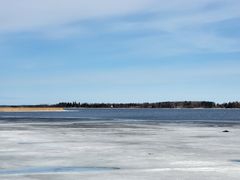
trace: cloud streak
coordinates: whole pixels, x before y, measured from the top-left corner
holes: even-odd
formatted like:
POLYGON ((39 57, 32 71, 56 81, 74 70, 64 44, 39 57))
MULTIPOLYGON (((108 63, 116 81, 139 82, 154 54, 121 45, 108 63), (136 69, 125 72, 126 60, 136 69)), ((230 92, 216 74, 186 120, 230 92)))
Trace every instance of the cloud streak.
POLYGON ((158 15, 148 22, 143 22, 147 27, 164 29, 168 31, 195 24, 208 23, 239 17, 240 14, 238 10, 240 3, 236 0, 230 0, 227 2, 219 0, 180 0, 167 1, 159 0, 123 0, 121 1, 105 0, 100 1, 96 0, 90 0, 86 1, 80 0, 44 0, 40 1, 24 0, 7 0, 9 1, 0 0, 0 31, 14 31, 35 30, 39 28, 45 28, 60 27, 76 22, 80 22, 86 20, 102 19, 141 13, 154 13, 158 15))
POLYGON ((84 0, 43 0, 39 1, 25 0, 17 1, 19 0, 11 0, 7 1, 3 0, 0 0, 0 31, 19 31, 30 30, 40 28, 52 27, 75 22, 78 21, 96 18, 105 18, 113 16, 130 14, 141 10, 151 4, 152 0, 133 0, 129 1, 125 0, 120 1, 104 0, 100 1, 94 0, 82 1, 84 0))

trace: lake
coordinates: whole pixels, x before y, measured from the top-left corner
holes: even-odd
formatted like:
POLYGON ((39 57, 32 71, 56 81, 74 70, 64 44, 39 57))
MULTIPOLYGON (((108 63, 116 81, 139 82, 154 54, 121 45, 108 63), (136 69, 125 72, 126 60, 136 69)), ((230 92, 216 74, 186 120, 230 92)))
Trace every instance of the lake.
POLYGON ((240 174, 240 110, 234 109, 74 109, 63 112, 32 112, 10 113, 0 113, 0 179, 9 180, 77 180, 81 179, 88 180, 104 180, 108 179, 115 180, 155 180, 190 179, 213 180, 224 179, 239 180, 240 174))
POLYGON ((57 122, 66 121, 81 121, 85 120, 94 121, 100 120, 109 121, 122 121, 120 120, 129 121, 146 121, 153 122, 151 121, 162 122, 211 122, 220 123, 224 122, 229 123, 240 123, 240 109, 73 109, 68 111, 60 112, 22 112, 0 113, 0 121, 36 121, 59 121, 57 122))

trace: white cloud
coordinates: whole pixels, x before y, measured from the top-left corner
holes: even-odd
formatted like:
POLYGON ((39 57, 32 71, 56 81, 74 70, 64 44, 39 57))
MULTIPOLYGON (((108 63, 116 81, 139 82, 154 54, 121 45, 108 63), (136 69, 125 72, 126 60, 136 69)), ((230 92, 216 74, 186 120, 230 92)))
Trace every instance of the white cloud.
POLYGON ((239 51, 240 45, 238 39, 229 38, 220 36, 214 32, 211 32, 203 26, 226 20, 240 17, 240 1, 236 0, 173 0, 169 1, 161 0, 124 0, 120 1, 110 0, 89 0, 87 1, 79 0, 0 0, 0 32, 21 32, 27 31, 40 33, 47 38, 63 38, 71 36, 92 35, 95 33, 114 33, 137 32, 140 30, 152 30, 156 32, 164 32, 169 33, 165 36, 149 37, 140 37, 137 39, 127 39, 123 46, 129 47, 129 51, 143 52, 151 54, 159 54, 158 51, 162 54, 175 54, 191 52, 202 50, 207 50, 217 52, 226 52, 239 51), (143 14, 150 13, 155 14, 148 19, 128 20, 128 18, 118 18, 114 21, 108 19, 118 16, 125 16, 135 14, 143 14), (81 22, 87 20, 94 21, 99 19, 103 20, 104 26, 99 25, 93 28, 83 24, 81 22), (75 22, 78 25, 74 27, 75 22))
POLYGON ((62 25, 76 22, 84 20, 113 17, 116 16, 123 16, 135 13, 155 12, 160 14, 160 16, 146 24, 147 26, 158 27, 169 30, 176 27, 201 22, 205 22, 214 21, 237 16, 239 15, 238 7, 239 4, 237 0, 228 0, 228 2, 220 0, 173 0, 169 1, 161 0, 123 0, 119 1, 113 0, 90 0, 86 1, 82 0, 6 0, 0 0, 0 31, 10 32, 11 31, 17 31, 38 30, 42 28, 62 27, 62 25), (198 12, 199 9, 214 9, 214 7, 225 2, 221 9, 202 13, 194 13, 195 11, 198 12), (179 17, 179 12, 181 13, 179 17))
POLYGON ((154 32, 152 36, 146 37, 141 37, 131 42, 125 43, 128 45, 132 45, 133 51, 140 52, 144 52, 149 55, 154 54, 155 56, 158 54, 167 55, 192 52, 236 52, 240 51, 239 37, 228 37, 219 34, 209 27, 210 26, 215 27, 215 29, 221 29, 221 23, 228 20, 240 18, 240 11, 238 10, 240 6, 240 1, 234 0, 227 1, 191 0, 193 1, 186 0, 170 2, 174 5, 171 6, 169 2, 163 3, 163 7, 157 10, 154 16, 146 21, 122 21, 111 24, 109 30, 119 32, 137 32, 140 30, 149 30, 155 32, 160 32, 157 36, 154 32))
POLYGON ((10 31, 29 30, 44 27, 58 26, 64 24, 72 23, 72 22, 94 18, 102 18, 112 16, 120 15, 124 15, 138 11, 149 6, 153 0, 123 0, 119 1, 107 0, 90 0, 86 1, 80 0, 6 0, 0 0, 0 31, 10 31))

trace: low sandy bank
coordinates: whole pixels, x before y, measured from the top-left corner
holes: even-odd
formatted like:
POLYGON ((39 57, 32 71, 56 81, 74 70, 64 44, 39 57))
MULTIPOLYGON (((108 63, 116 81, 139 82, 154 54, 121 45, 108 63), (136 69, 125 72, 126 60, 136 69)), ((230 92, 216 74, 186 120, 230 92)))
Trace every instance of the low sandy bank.
POLYGON ((54 111, 63 111, 64 109, 65 108, 49 107, 0 107, 0 112, 41 112, 45 111, 49 112, 54 111))

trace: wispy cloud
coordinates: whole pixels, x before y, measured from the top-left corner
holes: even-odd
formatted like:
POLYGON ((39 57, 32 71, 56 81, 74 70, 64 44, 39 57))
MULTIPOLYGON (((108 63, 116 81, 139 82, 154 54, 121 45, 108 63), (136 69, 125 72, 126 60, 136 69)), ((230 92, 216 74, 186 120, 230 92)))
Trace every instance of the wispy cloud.
POLYGON ((62 27, 71 23, 78 22, 85 20, 104 19, 120 16, 124 16, 141 13, 154 13, 157 15, 151 20, 143 21, 145 27, 152 28, 157 28, 164 29, 168 31, 184 27, 186 28, 190 26, 219 21, 227 19, 239 17, 240 15, 238 8, 240 4, 238 0, 231 0, 227 1, 219 0, 175 0, 171 1, 155 0, 123 0, 121 1, 105 0, 100 1, 96 0, 81 1, 83 0, 44 0, 40 1, 24 0, 20 1, 16 0, 0 0, 0 31, 15 31, 34 30, 56 27, 62 27))
POLYGON ((105 18, 113 16, 130 14, 141 10, 145 8, 152 3, 153 0, 133 0, 129 1, 125 0, 120 1, 104 0, 100 1, 96 0, 90 0, 86 1, 80 0, 43 0, 39 1, 25 0, 20 1, 16 0, 0 0, 0 31, 13 31, 30 30, 38 28, 45 28, 57 26, 70 23, 77 21, 95 18, 105 18))
MULTIPOLYGON (((62 38, 88 36, 94 36, 100 33, 116 33, 116 35, 123 33, 136 33, 140 31, 147 31, 156 32, 152 36, 157 35, 156 39, 163 39, 153 43, 160 47, 168 44, 167 39, 172 42, 172 46, 177 43, 178 48, 173 47, 169 47, 168 50, 159 48, 163 51, 172 53, 177 52, 186 52, 190 46, 200 49, 218 51, 239 51, 239 40, 235 38, 223 37, 208 29, 209 25, 220 22, 240 18, 240 2, 237 0, 222 1, 224 0, 175 0, 171 1, 155 0, 125 0, 121 1, 105 0, 100 1, 94 0, 85 1, 73 0, 53 0, 49 1, 45 0, 39 1, 25 0, 21 1, 15 0, 7 0, 9 1, 0 0, 0 32, 4 33, 15 32, 34 32, 42 35, 46 38, 62 38), (141 16, 136 19, 131 19, 131 16, 141 16), (88 24, 94 24, 94 21, 97 25, 94 27, 88 24), (158 37, 164 33, 166 33, 166 36, 158 37), (149 17, 144 19, 144 14, 149 17), (209 39, 208 43, 204 42, 209 39)), ((151 37, 146 41, 151 41, 151 37)), ((135 46, 133 39, 132 44, 135 46)))

